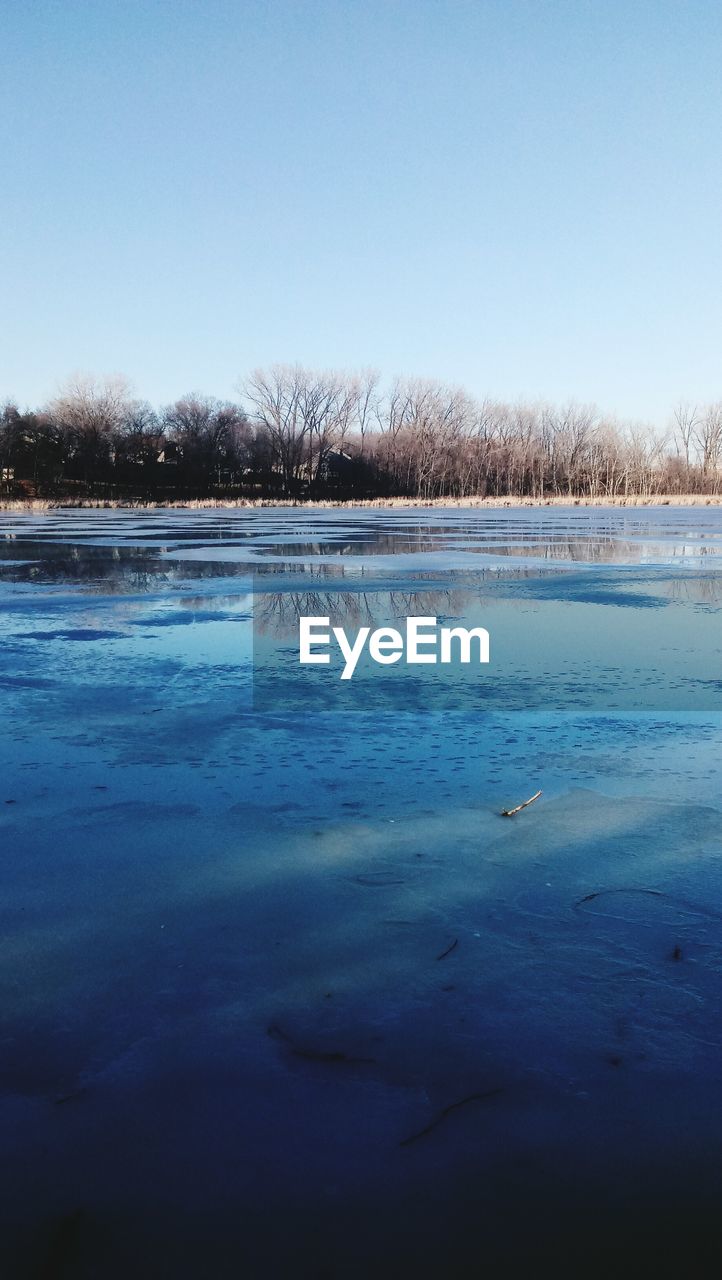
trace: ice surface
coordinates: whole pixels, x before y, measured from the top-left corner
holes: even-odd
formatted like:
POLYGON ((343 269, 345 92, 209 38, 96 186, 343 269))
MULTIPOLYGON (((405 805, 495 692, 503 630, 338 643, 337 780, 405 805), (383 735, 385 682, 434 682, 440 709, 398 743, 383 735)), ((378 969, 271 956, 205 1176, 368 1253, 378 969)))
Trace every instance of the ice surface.
POLYGON ((711 509, 621 511, 617 510, 68 512, 0 517, 0 818, 2 965, 3 1276, 314 1276, 531 1274, 544 1254, 575 1275, 621 1273, 621 1254, 698 1275, 717 1253, 722 927, 720 513, 711 509), (430 612, 452 619, 486 618, 501 650, 488 695, 406 696, 339 706, 297 683, 291 652, 298 609, 325 602, 347 620, 430 612), (542 799, 510 821, 498 813, 541 787, 542 799), (258 671, 283 684, 259 702, 258 671))

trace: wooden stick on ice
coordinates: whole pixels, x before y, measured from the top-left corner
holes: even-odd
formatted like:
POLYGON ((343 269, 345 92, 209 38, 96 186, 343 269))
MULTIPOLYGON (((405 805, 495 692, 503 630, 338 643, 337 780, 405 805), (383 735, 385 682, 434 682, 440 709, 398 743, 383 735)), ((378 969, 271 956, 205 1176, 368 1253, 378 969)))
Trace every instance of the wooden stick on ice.
POLYGON ((501 816, 509 817, 513 816, 532 803, 542 795, 542 791, 540 789, 526 801, 511 809, 502 810, 501 816))

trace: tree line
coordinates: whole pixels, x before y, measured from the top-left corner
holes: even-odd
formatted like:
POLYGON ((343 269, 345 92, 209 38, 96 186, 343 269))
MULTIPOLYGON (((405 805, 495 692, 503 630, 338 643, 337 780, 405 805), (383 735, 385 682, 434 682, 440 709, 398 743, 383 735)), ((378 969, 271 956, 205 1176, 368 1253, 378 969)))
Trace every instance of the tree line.
POLYGON ((44 407, 27 411, 8 401, 0 412, 0 494, 5 497, 96 497, 158 500, 209 495, 288 498, 401 496, 425 499, 486 496, 598 498, 656 494, 719 493, 722 476, 722 402, 701 406, 678 404, 666 433, 609 418, 592 406, 509 403, 476 399, 465 392, 430 380, 404 379, 383 388, 376 374, 319 373, 297 366, 274 366, 247 377, 233 403, 193 392, 160 409, 135 397, 124 378, 74 378, 44 407))

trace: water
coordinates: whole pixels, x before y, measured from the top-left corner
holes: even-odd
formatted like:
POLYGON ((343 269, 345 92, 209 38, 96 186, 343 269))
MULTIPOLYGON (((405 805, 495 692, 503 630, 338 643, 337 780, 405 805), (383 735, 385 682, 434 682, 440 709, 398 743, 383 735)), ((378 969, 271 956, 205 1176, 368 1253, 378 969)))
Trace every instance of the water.
POLYGON ((312 1276, 529 1274, 542 1257, 575 1275, 649 1265, 711 1275, 721 1256, 715 1209, 722 1124, 717 1104, 722 954, 721 514, 714 509, 554 510, 65 512, 0 516, 2 986, 3 1276, 312 1276), (298 668, 294 647, 299 612, 330 615, 350 628, 422 614, 490 629, 490 668, 423 674, 365 668, 343 690, 336 670, 298 668), (510 821, 498 813, 542 788, 542 799, 510 821))

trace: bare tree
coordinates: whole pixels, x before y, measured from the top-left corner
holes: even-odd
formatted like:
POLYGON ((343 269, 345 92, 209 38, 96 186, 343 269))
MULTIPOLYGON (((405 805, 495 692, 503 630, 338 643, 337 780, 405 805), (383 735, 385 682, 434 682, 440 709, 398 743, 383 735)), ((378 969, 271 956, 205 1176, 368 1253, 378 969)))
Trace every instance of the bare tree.
POLYGON ((47 408, 48 416, 66 440, 68 457, 85 482, 93 484, 114 458, 115 453, 114 438, 121 428, 131 406, 131 386, 122 374, 97 378, 91 375, 74 375, 47 408))
POLYGON ((196 392, 187 395, 166 408, 163 413, 163 424, 166 435, 177 445, 186 482, 192 481, 204 491, 208 491, 213 483, 220 484, 224 471, 232 471, 237 462, 239 448, 246 425, 245 415, 240 407, 196 392))
POLYGON ((116 459, 138 466, 149 466, 156 462, 162 447, 163 435, 163 426, 158 416, 148 402, 138 400, 129 403, 115 436, 116 459))
POLYGON ((716 492, 719 465, 722 454, 722 402, 717 402, 709 405, 695 421, 693 431, 694 438, 699 450, 703 477, 714 479, 716 492))
POLYGON ((298 491, 304 464, 310 425, 304 415, 302 406, 304 383, 304 371, 298 366, 277 365, 268 370, 257 369, 241 387, 249 404, 257 425, 264 432, 269 444, 274 466, 279 473, 283 494, 290 495, 298 491))
POLYGON ((360 439, 360 452, 363 457, 366 436, 378 412, 378 392, 379 376, 377 372, 372 370, 366 370, 354 379, 355 392, 356 422, 360 439))
POLYGON ((159 412, 133 396, 125 378, 74 377, 43 412, 22 411, 9 403, 0 413, 0 482, 7 494, 76 485, 152 489, 204 494, 230 486, 259 494, 350 496, 356 493, 421 497, 484 495, 591 497, 719 491, 722 474, 722 400, 705 406, 677 405, 668 435, 659 435, 647 425, 604 419, 593 406, 478 401, 464 391, 427 379, 399 378, 383 392, 376 373, 319 372, 296 365, 279 365, 254 372, 242 388, 246 407, 192 392, 159 412))
POLYGON ((675 408, 674 412, 675 432, 675 440, 678 451, 684 459, 686 471, 689 472, 691 457, 691 448, 694 441, 698 424, 697 408, 681 401, 675 408))

